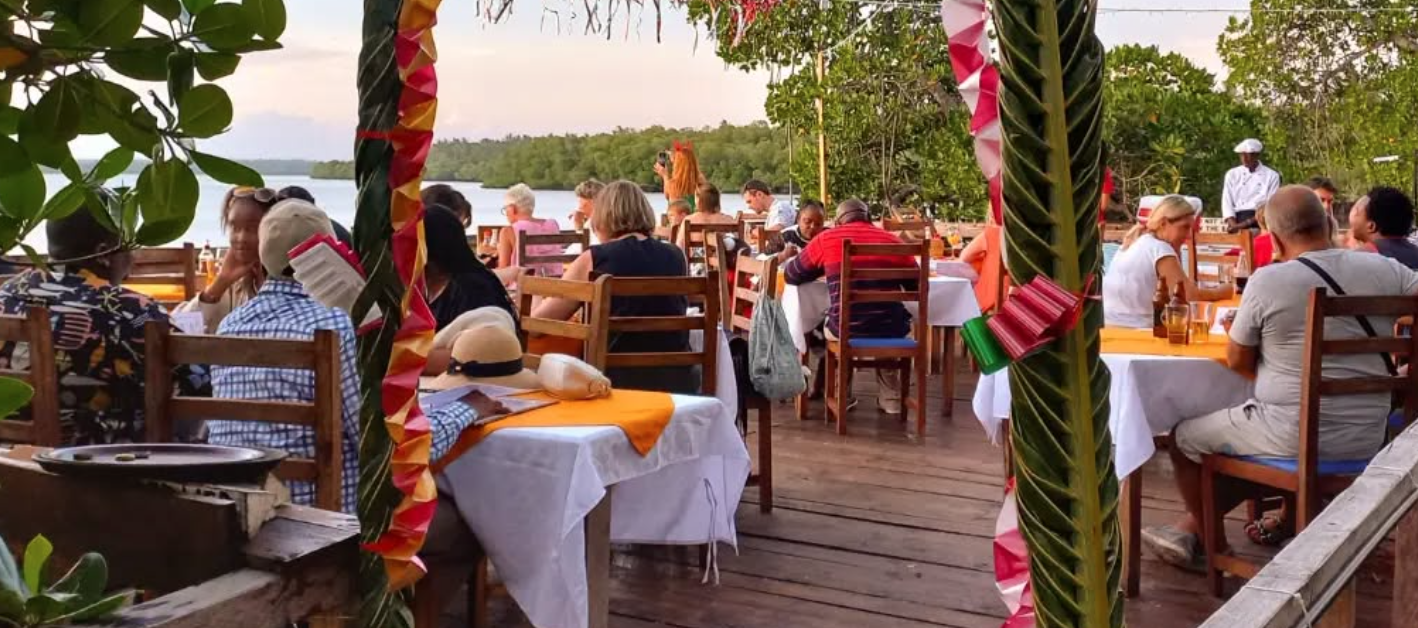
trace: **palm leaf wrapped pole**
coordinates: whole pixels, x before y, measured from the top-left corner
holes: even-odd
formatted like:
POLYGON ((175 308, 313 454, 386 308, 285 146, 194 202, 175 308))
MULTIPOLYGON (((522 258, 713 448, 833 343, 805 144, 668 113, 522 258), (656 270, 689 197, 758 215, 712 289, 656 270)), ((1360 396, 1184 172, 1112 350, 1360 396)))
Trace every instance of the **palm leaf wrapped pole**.
MULTIPOLYGON (((1101 188, 1102 77, 1104 50, 1094 32, 1094 0, 996 0, 994 18, 1001 54, 1000 108, 1003 134, 1003 194, 1008 271, 1019 285, 1042 273, 1069 291, 1097 297, 1101 254, 1096 216, 1101 188)), ((1040 628, 1113 628, 1123 624, 1118 494, 1108 423, 1109 374, 1099 357, 1102 308, 1097 298, 1086 299, 1081 322, 1041 352, 1011 365, 1011 422, 1021 527, 1029 548, 1031 584, 1040 628)))
POLYGON ((436 490, 429 470, 430 426, 418 407, 417 386, 432 339, 433 321, 423 293, 424 239, 419 191, 424 163, 432 141, 436 102, 432 29, 439 0, 364 0, 363 46, 359 58, 359 130, 355 147, 358 193, 354 237, 369 282, 355 309, 354 320, 362 320, 373 304, 384 313, 383 324, 361 335, 359 345, 361 381, 359 514, 362 548, 359 567, 360 625, 367 628, 409 626, 413 620, 398 593, 423 574, 416 557, 436 503, 436 490))

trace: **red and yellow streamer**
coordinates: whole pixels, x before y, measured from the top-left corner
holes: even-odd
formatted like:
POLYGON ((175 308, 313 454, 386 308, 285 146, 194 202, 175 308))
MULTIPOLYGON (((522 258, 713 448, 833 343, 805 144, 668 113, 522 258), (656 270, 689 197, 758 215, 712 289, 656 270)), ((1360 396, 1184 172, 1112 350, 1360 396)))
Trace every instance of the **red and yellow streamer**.
POLYGON ((402 323, 395 337, 387 373, 381 386, 385 424, 393 444, 392 481, 403 495, 386 533, 365 548, 383 557, 391 591, 401 589, 418 580, 427 571, 417 556, 436 508, 437 492, 429 467, 431 438, 429 422, 418 404, 418 382, 432 344, 435 323, 426 301, 423 275, 426 256, 423 220, 424 208, 420 200, 421 175, 432 143, 437 104, 436 51, 432 32, 440 0, 404 0, 395 35, 395 57, 403 87, 399 102, 397 122, 388 134, 394 153, 389 171, 393 257, 398 276, 406 288, 400 306, 402 323))

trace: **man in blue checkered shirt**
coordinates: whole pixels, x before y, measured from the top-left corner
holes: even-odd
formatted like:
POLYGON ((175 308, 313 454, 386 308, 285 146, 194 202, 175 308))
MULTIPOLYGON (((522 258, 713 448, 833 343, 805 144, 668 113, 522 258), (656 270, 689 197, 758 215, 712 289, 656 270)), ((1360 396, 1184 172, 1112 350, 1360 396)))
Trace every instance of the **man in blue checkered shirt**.
MULTIPOLYGON (((339 339, 341 372, 343 460, 342 509, 349 514, 355 511, 358 479, 359 419, 360 402, 354 326, 346 312, 322 305, 307 293, 290 271, 288 251, 314 235, 334 233, 324 212, 301 200, 283 201, 264 217, 259 228, 260 258, 267 275, 255 297, 229 314, 218 327, 219 335, 276 339, 311 340, 317 329, 334 329, 339 339)), ((235 399, 309 401, 314 400, 314 372, 307 370, 245 367, 213 367, 212 378, 214 397, 235 399)), ((209 420, 210 442, 217 444, 264 447, 283 450, 298 456, 314 457, 314 433, 310 427, 280 424, 209 420)), ((437 459, 449 450, 462 430, 476 418, 477 412, 464 401, 447 405, 428 415, 432 433, 432 459, 437 459)), ((311 505, 315 490, 311 482, 289 482, 293 503, 311 505)))

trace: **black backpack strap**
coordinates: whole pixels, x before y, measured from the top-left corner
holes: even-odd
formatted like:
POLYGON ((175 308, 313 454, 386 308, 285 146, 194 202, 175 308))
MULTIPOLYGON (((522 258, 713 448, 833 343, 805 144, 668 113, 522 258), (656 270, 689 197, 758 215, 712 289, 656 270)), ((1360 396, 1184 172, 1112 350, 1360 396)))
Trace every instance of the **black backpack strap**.
MULTIPOLYGON (((1334 278, 1317 264, 1310 260, 1298 256, 1295 260, 1299 262, 1317 274, 1338 296, 1345 296, 1346 292, 1340 287, 1334 278)), ((1361 327, 1370 338, 1379 338, 1374 328, 1365 316, 1357 315, 1355 317, 1361 327)), ((1379 353, 1390 376, 1397 376, 1398 372, 1390 354, 1386 353, 1379 353)))

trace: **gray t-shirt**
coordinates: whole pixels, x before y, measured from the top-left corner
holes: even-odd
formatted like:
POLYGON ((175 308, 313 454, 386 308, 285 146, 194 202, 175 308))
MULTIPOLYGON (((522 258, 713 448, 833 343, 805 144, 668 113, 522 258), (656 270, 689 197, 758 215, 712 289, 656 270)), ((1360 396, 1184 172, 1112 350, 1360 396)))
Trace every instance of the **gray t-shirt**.
MULTIPOLYGON (((1308 300, 1313 288, 1328 287, 1321 277, 1305 265, 1295 261, 1272 264, 1257 271, 1249 282, 1229 336, 1239 344, 1259 348, 1256 400, 1265 407, 1264 418, 1279 437, 1292 442, 1295 453, 1299 448, 1299 409, 1308 300)), ((1354 459, 1371 457, 1382 446, 1391 399, 1385 394, 1327 397, 1321 401, 1320 422, 1321 459, 1354 459)), ((1418 274, 1393 260, 1371 253, 1338 249, 1332 249, 1302 254, 1330 274, 1346 294, 1356 296, 1418 294, 1418 274)), ((1380 355, 1325 356, 1321 375, 1326 378, 1345 378, 1388 374, 1380 355)), ((1324 333, 1327 339, 1363 338, 1368 336, 1354 317, 1328 317, 1324 333)), ((1380 336, 1392 336, 1394 323, 1393 317, 1367 317, 1380 336)))

